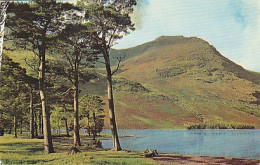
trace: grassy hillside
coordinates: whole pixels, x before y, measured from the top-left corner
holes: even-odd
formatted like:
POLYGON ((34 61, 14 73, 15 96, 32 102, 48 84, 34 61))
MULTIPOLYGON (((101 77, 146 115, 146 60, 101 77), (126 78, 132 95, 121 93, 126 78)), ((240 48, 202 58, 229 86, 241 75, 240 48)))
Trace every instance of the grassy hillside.
MULTIPOLYGON (((260 129, 260 111, 258 93, 260 86, 260 74, 246 70, 221 55, 215 48, 205 41, 196 37, 187 38, 182 36, 172 37, 162 36, 153 41, 132 48, 121 50, 112 50, 113 58, 125 54, 127 55, 123 62, 123 66, 115 77, 114 83, 116 112, 119 128, 159 128, 163 129, 178 128, 186 128, 192 125, 208 125, 213 126, 220 125, 224 125, 228 127, 243 125, 251 125, 260 129)), ((100 95, 106 100, 106 80, 103 73, 97 79, 89 83, 81 84, 82 91, 81 95, 88 93, 100 95)), ((30 52, 23 51, 19 52, 7 52, 8 56, 13 57, 16 62, 21 62, 22 66, 28 69, 30 74, 33 71, 28 67, 24 61, 24 57, 33 56, 30 52)), ((116 59, 112 58, 112 63, 116 65, 116 59)), ((110 121, 106 118, 106 127, 110 121)), ((56 60, 52 57, 48 57, 49 60, 56 60)))
MULTIPOLYGON (((148 89, 169 98, 175 98, 179 101, 170 101, 170 106, 167 107, 165 111, 176 111, 179 113, 171 116, 183 121, 176 121, 174 122, 184 126, 191 123, 204 123, 213 124, 226 122, 231 123, 239 123, 252 124, 259 128, 260 116, 260 106, 248 103, 258 98, 252 95, 255 91, 260 90, 259 86, 260 74, 248 71, 237 65, 220 54, 215 48, 205 41, 201 39, 193 37, 189 38, 179 36, 177 37, 169 37, 163 36, 148 44, 155 46, 149 48, 141 54, 125 61, 120 74, 116 76, 139 82, 148 89), (190 118, 185 115, 185 112, 189 112, 190 118)), ((151 117, 147 116, 148 120, 151 117)), ((157 116, 153 117, 158 119, 157 116)), ((164 120, 162 118, 158 120, 164 120)))

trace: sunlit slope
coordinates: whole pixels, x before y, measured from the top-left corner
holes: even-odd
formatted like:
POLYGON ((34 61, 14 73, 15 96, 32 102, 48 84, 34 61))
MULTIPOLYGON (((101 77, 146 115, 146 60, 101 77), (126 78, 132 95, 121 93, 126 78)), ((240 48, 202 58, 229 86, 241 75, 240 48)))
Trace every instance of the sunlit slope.
MULTIPOLYGON (((181 36, 175 37, 164 37, 159 38, 152 42, 152 46, 141 54, 125 61, 120 74, 117 76, 141 83, 145 87, 150 90, 167 98, 175 98, 175 101, 167 100, 167 103, 160 101, 156 99, 152 101, 157 107, 168 105, 163 108, 154 109, 153 106, 145 104, 146 97, 140 98, 133 102, 135 96, 128 95, 127 97, 121 96, 121 104, 127 104, 123 106, 118 103, 118 117, 121 121, 120 114, 122 111, 129 118, 133 116, 129 111, 138 112, 148 110, 142 114, 142 118, 138 119, 141 122, 150 120, 155 122, 162 121, 173 121, 172 126, 179 125, 187 126, 191 123, 227 123, 242 123, 255 125, 256 127, 260 127, 260 107, 254 104, 250 104, 249 102, 257 99, 251 94, 260 89, 259 82, 260 74, 248 71, 237 65, 223 56, 212 46, 202 39, 194 38, 186 38, 181 36), (154 114, 151 118, 151 109, 158 113, 177 112, 170 115, 173 118, 169 119, 154 114)), ((166 123, 165 128, 170 127, 166 123)))
MULTIPOLYGON (((11 42, 4 42, 4 45, 5 49, 3 50, 3 54, 6 55, 14 61, 14 62, 19 63, 20 63, 21 67, 25 68, 27 72, 27 74, 31 76, 36 77, 38 76, 37 70, 37 61, 38 57, 37 56, 34 52, 22 49, 20 49, 12 45, 11 42), (36 65, 32 65, 34 62, 36 65)), ((56 58, 55 56, 51 56, 48 54, 46 55, 47 63, 50 59, 50 61, 57 59, 56 58)))

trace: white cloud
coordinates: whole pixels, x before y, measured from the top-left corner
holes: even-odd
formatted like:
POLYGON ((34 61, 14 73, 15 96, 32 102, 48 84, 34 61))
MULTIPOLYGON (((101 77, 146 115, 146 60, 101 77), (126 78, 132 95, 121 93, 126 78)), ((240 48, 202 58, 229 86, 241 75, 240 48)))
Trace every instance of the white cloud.
POLYGON ((251 8, 255 9, 252 11, 248 11, 248 16, 251 17, 250 27, 249 25, 244 31, 245 40, 244 41, 243 50, 244 50, 241 58, 237 59, 240 60, 237 62, 246 68, 251 70, 260 71, 260 1, 258 2, 254 1, 256 2, 254 3, 251 2, 251 7, 248 8, 248 10, 253 9, 251 8))
POLYGON ((139 24, 141 24, 140 28, 123 38, 115 48, 124 48, 134 46, 154 39, 162 35, 173 35, 196 36, 205 39, 213 45, 225 56, 237 63, 241 64, 243 67, 257 71, 260 71, 260 21, 260 1, 256 0, 243 0, 239 1, 227 0, 217 0, 219 1, 211 0, 204 1, 198 0, 149 0, 149 3, 142 3, 142 6, 139 6, 139 11, 138 13, 141 18, 139 24))

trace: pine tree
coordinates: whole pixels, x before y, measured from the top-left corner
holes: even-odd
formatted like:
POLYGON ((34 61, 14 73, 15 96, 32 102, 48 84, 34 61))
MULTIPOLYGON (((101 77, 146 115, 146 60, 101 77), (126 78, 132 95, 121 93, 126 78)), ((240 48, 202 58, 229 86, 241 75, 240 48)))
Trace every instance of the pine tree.
POLYGON ((104 59, 104 62, 107 74, 107 82, 108 102, 110 122, 113 140, 113 149, 117 151, 122 150, 120 145, 117 131, 117 127, 115 115, 115 111, 113 95, 113 90, 112 77, 116 72, 118 70, 123 56, 120 58, 118 58, 118 66, 113 72, 111 69, 110 56, 110 52, 111 48, 115 45, 117 40, 120 39, 131 30, 134 30, 134 25, 131 20, 130 15, 133 11, 133 8, 136 4, 136 0, 80 0, 77 5, 81 7, 86 11, 85 19, 92 23, 93 29, 94 29, 92 33, 95 44, 96 43, 95 47, 102 55, 104 59))

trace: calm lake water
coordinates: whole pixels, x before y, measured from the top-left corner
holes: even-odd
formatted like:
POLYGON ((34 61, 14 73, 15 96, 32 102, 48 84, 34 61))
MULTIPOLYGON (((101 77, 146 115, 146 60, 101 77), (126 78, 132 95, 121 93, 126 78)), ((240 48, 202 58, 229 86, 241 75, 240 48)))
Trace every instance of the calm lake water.
MULTIPOLYGON (((210 156, 223 157, 246 158, 260 159, 260 130, 119 130, 119 134, 124 135, 132 135, 135 137, 126 137, 120 138, 120 141, 122 148, 127 150, 144 151, 147 149, 156 149, 160 153, 170 153, 186 155, 193 155, 210 156)), ((112 148, 112 142, 111 138, 106 140, 102 140, 102 146, 105 148, 112 148)), ((110 130, 104 130, 103 133, 110 133, 110 130)))

